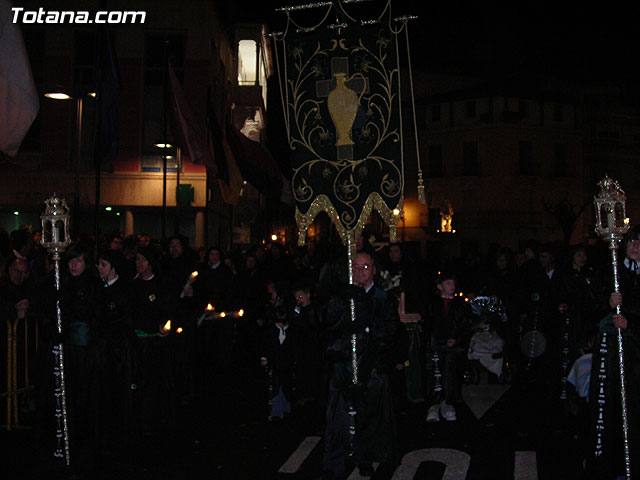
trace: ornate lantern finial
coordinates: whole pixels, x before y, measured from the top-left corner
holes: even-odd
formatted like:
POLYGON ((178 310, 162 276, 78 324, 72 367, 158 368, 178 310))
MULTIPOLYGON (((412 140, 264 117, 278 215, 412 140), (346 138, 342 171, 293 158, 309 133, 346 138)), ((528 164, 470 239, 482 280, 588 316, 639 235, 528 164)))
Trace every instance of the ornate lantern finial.
POLYGON ((57 197, 54 192, 53 196, 45 201, 46 206, 44 214, 41 215, 42 227, 42 238, 41 243, 48 251, 61 251, 71 244, 71 238, 69 232, 69 223, 70 213, 65 200, 57 197))
POLYGON ((618 182, 605 175, 605 178, 598 183, 600 191, 594 198, 594 203, 596 211, 596 225, 595 230, 601 237, 619 240, 624 236, 629 229, 629 220, 626 215, 626 196, 618 182))

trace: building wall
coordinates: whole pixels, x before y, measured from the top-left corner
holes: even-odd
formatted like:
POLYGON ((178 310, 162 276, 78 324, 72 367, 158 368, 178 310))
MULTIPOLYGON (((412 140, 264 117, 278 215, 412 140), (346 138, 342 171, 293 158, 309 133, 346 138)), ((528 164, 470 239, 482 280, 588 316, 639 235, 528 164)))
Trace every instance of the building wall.
MULTIPOLYGON (((143 123, 145 36, 153 32, 174 32, 186 35, 183 86, 186 98, 195 115, 205 123, 208 99, 221 123, 231 103, 231 80, 234 74, 232 49, 227 36, 227 28, 218 17, 214 4, 205 0, 187 0, 180 2, 146 2, 142 7, 123 0, 111 0, 107 2, 107 10, 146 9, 146 23, 131 25, 111 25, 110 30, 116 52, 122 88, 117 104, 118 153, 109 170, 101 173, 100 205, 126 208, 143 207, 162 207, 162 173, 142 172, 141 161, 144 150, 142 128, 143 123)), ((75 102, 54 101, 42 97, 37 131, 39 148, 21 151, 14 166, 8 166, 0 177, 0 210, 8 212, 16 207, 25 212, 38 213, 43 207, 43 201, 54 193, 65 196, 69 205, 74 206, 74 181, 77 159, 77 130, 75 102)), ((43 45, 42 72, 36 76, 40 94, 57 86, 70 87, 74 80, 74 52, 77 32, 95 32, 95 25, 23 25, 23 30, 38 31, 36 36, 43 45)), ((93 211, 95 204, 95 176, 92 154, 94 100, 87 98, 84 102, 82 155, 79 165, 80 207, 83 217, 93 211)), ((228 207, 220 202, 207 202, 206 167, 192 163, 187 152, 182 152, 184 163, 179 182, 194 187, 194 203, 182 209, 185 217, 193 217, 197 211, 213 206, 209 216, 222 215, 229 217, 228 207)), ((48 10, 98 10, 99 1, 52 1, 44 7, 48 10)), ((166 208, 175 207, 176 174, 168 172, 166 208)), ((26 0, 19 4, 27 10, 37 10, 43 6, 41 2, 26 0)), ((218 182, 210 182, 214 190, 218 182)), ((216 191, 209 196, 216 199, 216 191)))
MULTIPOLYGON (((584 168, 584 133, 580 125, 580 112, 573 101, 564 98, 544 100, 500 94, 469 93, 468 88, 463 93, 449 92, 439 86, 438 96, 419 100, 416 107, 420 124, 419 133, 420 156, 428 205, 420 205, 417 200, 417 164, 415 143, 405 130, 405 205, 403 218, 399 224, 399 234, 406 241, 420 241, 425 255, 428 245, 440 244, 438 251, 460 256, 465 245, 476 245, 479 251, 486 251, 490 245, 495 243, 517 249, 522 241, 533 239, 540 241, 563 241, 563 234, 557 219, 544 208, 547 203, 551 208, 559 202, 566 201, 579 206, 584 202, 583 182, 584 168), (437 232, 440 226, 439 211, 444 210, 447 200, 453 208, 453 234, 437 232), (477 144, 477 173, 465 171, 464 142, 477 144), (431 176, 430 146, 441 146, 443 168, 442 175, 431 176), (554 156, 557 143, 566 146, 566 175, 557 175, 554 156), (530 142, 531 168, 523 173, 519 164, 520 142, 530 142), (562 112, 561 120, 554 117, 559 104, 562 112), (439 110, 439 119, 434 120, 434 110, 439 110)), ((571 239, 573 243, 584 241, 585 227, 581 218, 571 239)), ((428 93, 428 85, 423 82, 421 88, 428 93)))

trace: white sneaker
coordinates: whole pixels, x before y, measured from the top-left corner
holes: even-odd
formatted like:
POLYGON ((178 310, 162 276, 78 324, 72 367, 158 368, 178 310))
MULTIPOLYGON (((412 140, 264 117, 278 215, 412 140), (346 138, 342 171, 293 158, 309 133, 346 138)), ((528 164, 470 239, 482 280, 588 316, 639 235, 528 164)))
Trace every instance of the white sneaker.
POLYGON ((440 406, 441 405, 437 404, 436 405, 432 405, 429 409, 426 417, 426 421, 430 423, 434 423, 439 421, 440 417, 440 406))
POLYGON ((455 409, 453 405, 447 404, 443 402, 441 405, 440 409, 440 413, 445 420, 450 421, 456 421, 457 419, 455 409))

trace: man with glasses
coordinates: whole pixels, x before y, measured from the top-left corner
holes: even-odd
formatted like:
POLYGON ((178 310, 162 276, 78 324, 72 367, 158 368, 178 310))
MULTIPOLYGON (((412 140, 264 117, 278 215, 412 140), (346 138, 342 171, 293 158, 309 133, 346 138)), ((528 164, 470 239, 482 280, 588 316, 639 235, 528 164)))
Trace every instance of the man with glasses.
MULTIPOLYGON (((7 274, 0 279, 0 340, 0 358, 7 360, 8 337, 6 333, 13 331, 12 335, 20 358, 16 366, 11 359, 9 365, 3 362, 0 373, 3 382, 7 382, 5 374, 7 368, 18 369, 20 378, 24 378, 25 369, 29 368, 28 374, 30 378, 33 371, 31 367, 20 359, 26 353, 23 348, 26 340, 24 327, 27 321, 32 328, 35 317, 31 313, 33 299, 31 285, 29 278, 29 267, 27 259, 11 256, 7 261, 7 274)), ((29 334, 29 347, 31 351, 35 350, 33 339, 29 334)))
POLYGON ((30 307, 30 299, 32 295, 29 279, 29 265, 27 259, 14 257, 8 261, 7 275, 0 280, 0 310, 3 320, 10 320, 23 319, 26 317, 30 307))
POLYGON ((396 305, 383 290, 374 285, 375 270, 372 254, 358 251, 353 260, 354 285, 347 285, 342 288, 342 294, 331 296, 324 313, 324 322, 329 340, 327 355, 331 377, 327 404, 325 446, 323 465, 323 476, 330 479, 345 478, 345 461, 352 450, 352 461, 358 466, 360 475, 366 477, 373 475, 373 461, 392 467, 397 464, 398 456, 396 429, 388 374, 395 368, 401 326, 396 305), (358 384, 352 384, 351 338, 354 333, 356 337, 358 368, 358 384), (349 432, 351 418, 350 407, 355 410, 355 434, 352 438, 349 432), (355 301, 355 321, 351 319, 350 298, 355 301))

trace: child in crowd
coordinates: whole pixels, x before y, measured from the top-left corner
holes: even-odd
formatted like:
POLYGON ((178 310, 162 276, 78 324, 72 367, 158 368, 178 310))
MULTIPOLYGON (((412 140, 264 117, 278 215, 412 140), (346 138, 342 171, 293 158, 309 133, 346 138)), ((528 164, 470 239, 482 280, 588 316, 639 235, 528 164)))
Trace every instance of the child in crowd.
POLYGON ((462 401, 461 393, 463 361, 471 331, 470 326, 470 311, 463 298, 455 295, 456 287, 456 279, 454 275, 445 273, 440 275, 437 281, 437 294, 430 304, 427 331, 429 336, 425 344, 430 345, 429 360, 431 367, 427 393, 430 406, 426 418, 427 422, 438 422, 441 416, 448 421, 455 421, 457 417, 453 403, 462 401))

